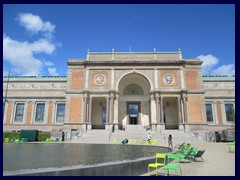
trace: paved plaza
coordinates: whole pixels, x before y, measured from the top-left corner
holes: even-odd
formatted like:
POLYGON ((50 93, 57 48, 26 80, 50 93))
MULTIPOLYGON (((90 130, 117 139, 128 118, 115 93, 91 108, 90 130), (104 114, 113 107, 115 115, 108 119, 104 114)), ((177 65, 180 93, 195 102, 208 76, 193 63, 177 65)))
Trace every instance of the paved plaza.
MULTIPOLYGON (((181 163, 182 173, 183 176, 235 176, 235 152, 229 152, 228 145, 228 143, 223 143, 205 142, 201 142, 195 141, 197 142, 191 142, 191 145, 199 149, 204 149, 206 150, 204 154, 203 155, 203 162, 197 162, 191 161, 191 163, 181 163)), ((163 173, 163 169, 159 169, 160 175, 163 173)), ((154 175, 155 171, 151 171, 150 175, 154 175)), ((148 176, 148 174, 143 174, 143 176, 148 176)))

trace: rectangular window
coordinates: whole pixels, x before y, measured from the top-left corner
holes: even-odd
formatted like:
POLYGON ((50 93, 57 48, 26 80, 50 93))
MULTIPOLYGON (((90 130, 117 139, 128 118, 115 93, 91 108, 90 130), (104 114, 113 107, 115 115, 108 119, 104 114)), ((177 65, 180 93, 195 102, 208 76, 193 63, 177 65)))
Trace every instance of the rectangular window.
POLYGON ((232 103, 227 103, 225 104, 226 118, 227 121, 233 121, 231 122, 235 121, 235 118, 234 107, 232 103))
POLYGON ((45 105, 44 103, 38 103, 36 109, 36 111, 35 122, 39 122, 40 123, 44 121, 44 117, 45 105))
POLYGON ((60 123, 63 122, 64 122, 65 112, 65 103, 58 103, 57 105, 57 109, 56 122, 60 123))
POLYGON ((15 116, 15 117, 14 121, 17 122, 23 122, 24 108, 24 103, 17 103, 16 107, 15 116))
POLYGON ((209 122, 213 122, 213 117, 212 108, 212 104, 206 104, 206 109, 207 121, 209 122))

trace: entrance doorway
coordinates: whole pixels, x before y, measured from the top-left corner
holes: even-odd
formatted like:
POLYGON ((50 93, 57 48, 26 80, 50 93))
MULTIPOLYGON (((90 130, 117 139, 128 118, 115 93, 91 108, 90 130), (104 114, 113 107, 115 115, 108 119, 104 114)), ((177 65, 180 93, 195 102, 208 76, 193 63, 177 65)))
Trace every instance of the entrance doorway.
POLYGON ((129 123, 130 125, 134 125, 139 124, 139 115, 141 104, 140 102, 127 102, 127 113, 129 116, 129 123))

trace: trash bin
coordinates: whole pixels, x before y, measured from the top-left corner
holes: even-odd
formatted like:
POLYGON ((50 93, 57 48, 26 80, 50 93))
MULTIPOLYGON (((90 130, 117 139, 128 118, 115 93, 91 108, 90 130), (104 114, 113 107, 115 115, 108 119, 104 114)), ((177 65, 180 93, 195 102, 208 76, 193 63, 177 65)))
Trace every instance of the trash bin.
POLYGON ((216 142, 221 142, 221 137, 219 133, 220 132, 215 132, 215 136, 216 142))

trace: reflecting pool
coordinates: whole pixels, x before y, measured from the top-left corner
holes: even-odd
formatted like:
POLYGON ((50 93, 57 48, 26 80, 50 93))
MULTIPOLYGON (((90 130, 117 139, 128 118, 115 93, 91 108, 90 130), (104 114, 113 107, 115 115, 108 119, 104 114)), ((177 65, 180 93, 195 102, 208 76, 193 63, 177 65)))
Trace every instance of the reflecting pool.
POLYGON ((53 167, 66 167, 78 165, 92 165, 106 162, 110 162, 126 160, 132 160, 145 157, 151 157, 155 156, 156 152, 166 153, 170 151, 168 148, 153 146, 136 145, 108 144, 88 144, 66 143, 3 143, 3 171, 13 171, 27 169, 33 169, 53 167))

